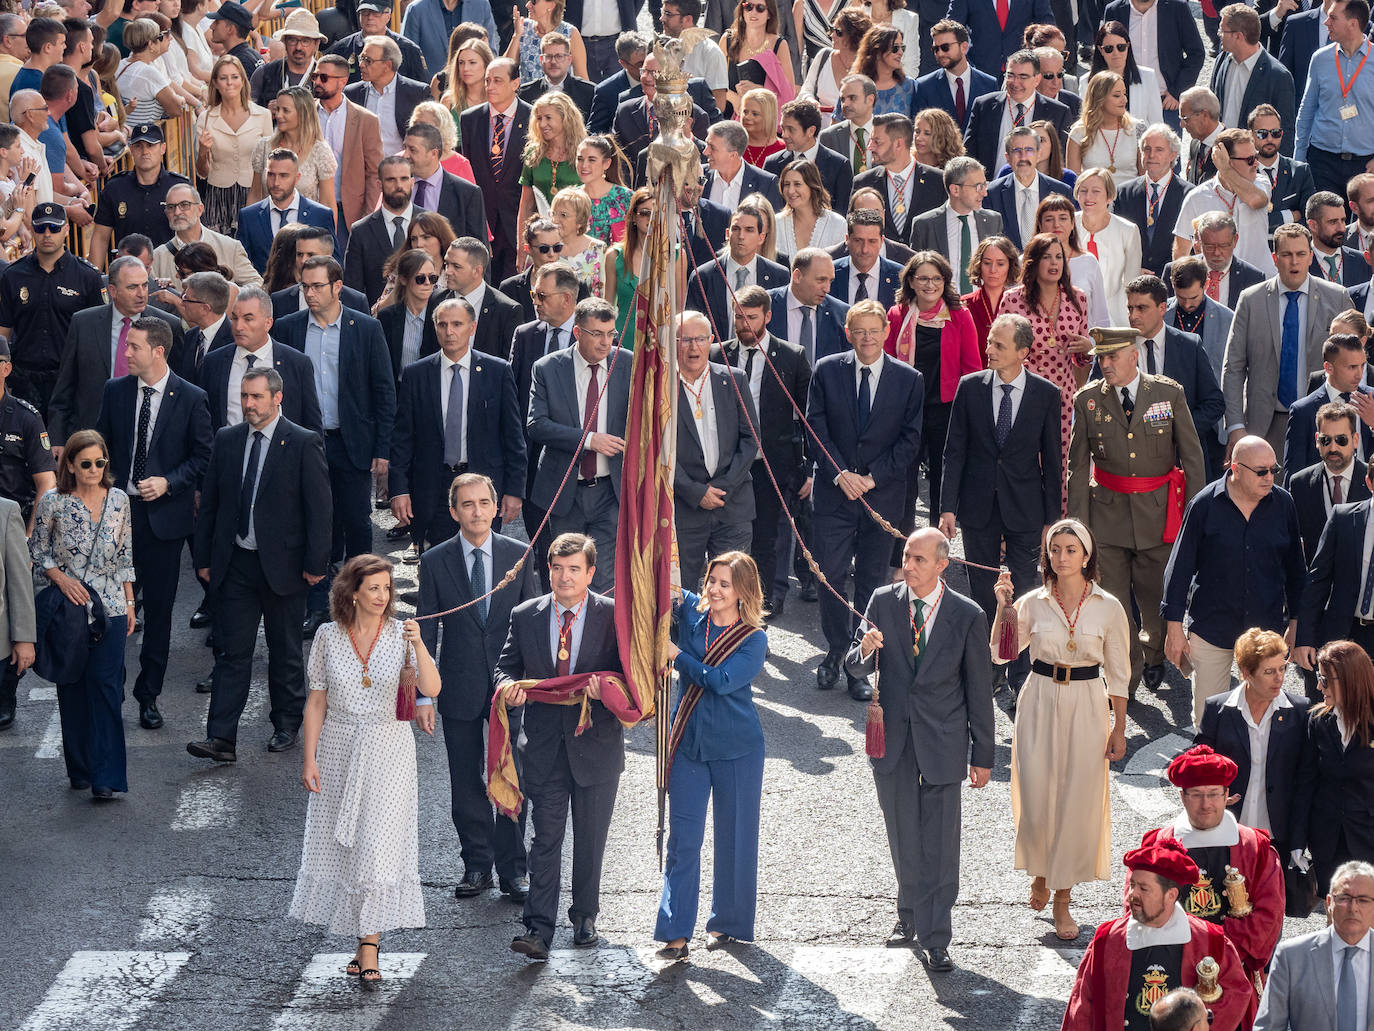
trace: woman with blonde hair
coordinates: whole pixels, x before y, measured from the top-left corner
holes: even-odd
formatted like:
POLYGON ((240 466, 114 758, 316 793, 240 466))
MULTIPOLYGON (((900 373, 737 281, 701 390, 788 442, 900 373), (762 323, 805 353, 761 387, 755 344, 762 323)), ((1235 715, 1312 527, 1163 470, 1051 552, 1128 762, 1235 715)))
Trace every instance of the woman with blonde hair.
POLYGON ((762 168, 768 157, 785 149, 785 145, 778 136, 778 104, 776 95, 765 88, 753 88, 742 96, 740 121, 746 132, 749 141, 742 155, 746 163, 762 168))
POLYGON ((832 209, 830 198, 815 164, 804 158, 798 158, 784 167, 779 176, 779 189, 786 205, 776 220, 777 250, 790 257, 807 247, 827 248, 842 241, 846 233, 846 219, 832 209))
POLYGON ((551 92, 543 95, 532 105, 530 131, 522 154, 523 170, 519 180, 522 188, 518 219, 520 225, 533 213, 548 216, 552 199, 561 189, 579 186, 581 181, 577 173, 576 158, 579 144, 587 135, 581 112, 566 93, 551 92))
POLYGON ((276 112, 276 133, 258 142, 253 154, 254 177, 248 200, 249 205, 267 196, 263 182, 268 153, 278 148, 287 148, 297 155, 300 172, 297 190, 301 196, 320 203, 332 212, 336 210, 334 179, 338 166, 332 150, 321 131, 316 103, 310 90, 297 86, 282 89, 277 95, 276 112))
POLYGON ((730 112, 741 112, 741 96, 737 89, 740 82, 740 65, 753 59, 763 68, 766 78, 764 86, 774 91, 780 103, 785 103, 795 96, 796 77, 793 70, 789 48, 779 31, 780 22, 776 0, 742 0, 736 6, 730 27, 722 34, 718 45, 727 58, 729 81, 728 99, 730 112))
POLYGON ((520 71, 520 79, 524 82, 537 81, 544 73, 540 60, 542 43, 546 36, 554 34, 567 38, 572 64, 571 73, 582 79, 587 79, 586 51, 580 32, 574 24, 564 20, 566 0, 525 0, 527 15, 521 16, 519 2, 513 8, 513 29, 510 42, 503 56, 517 61, 520 71))
POLYGON ((425 101, 416 105, 408 124, 412 126, 418 123, 431 124, 439 130, 442 142, 440 164, 445 170, 475 184, 474 175, 470 160, 458 151, 459 137, 456 123, 442 104, 435 101, 425 101))
POLYGON ((606 245, 600 240, 588 234, 591 212, 591 201, 581 189, 570 187, 562 189, 554 196, 549 217, 558 229, 564 248, 559 258, 571 266, 593 296, 602 296, 604 292, 604 276, 606 245))
POLYGON ((200 122, 197 136, 196 175, 206 180, 203 224, 225 235, 236 235, 238 212, 247 205, 249 188, 253 181, 253 154, 259 141, 273 133, 271 112, 251 101, 248 77, 237 57, 226 55, 214 62, 208 89, 207 109, 200 122))
POLYGON ((912 155, 919 162, 941 170, 950 159, 965 154, 961 132, 951 115, 939 108, 927 108, 918 112, 913 120, 913 134, 912 155))
POLYGON ((126 103, 133 101, 125 123, 131 127, 156 122, 179 115, 184 105, 183 98, 157 62, 171 42, 169 33, 164 33, 156 22, 148 18, 136 18, 127 24, 123 38, 130 52, 115 77, 126 103))
POLYGON ((1126 307, 1126 285, 1139 274, 1141 267, 1141 243, 1139 231, 1134 224, 1112 213, 1111 206, 1117 194, 1116 178, 1105 168, 1089 167, 1078 176, 1073 189, 1079 208, 1075 218, 1084 250, 1098 260, 1110 325, 1123 327, 1129 325, 1126 307))
POLYGON ((1084 93, 1080 118, 1069 130, 1065 165, 1076 173, 1081 173, 1085 167, 1101 167, 1106 169, 1118 187, 1139 175, 1138 136, 1146 128, 1145 123, 1136 121, 1127 112, 1127 89, 1124 79, 1114 72, 1102 71, 1092 76, 1084 93))
POLYGON ((450 111, 454 123, 458 124, 462 113, 470 108, 487 102, 485 92, 485 80, 486 70, 494 56, 486 40, 473 38, 460 43, 450 61, 446 72, 440 73, 446 81, 437 99, 450 111))

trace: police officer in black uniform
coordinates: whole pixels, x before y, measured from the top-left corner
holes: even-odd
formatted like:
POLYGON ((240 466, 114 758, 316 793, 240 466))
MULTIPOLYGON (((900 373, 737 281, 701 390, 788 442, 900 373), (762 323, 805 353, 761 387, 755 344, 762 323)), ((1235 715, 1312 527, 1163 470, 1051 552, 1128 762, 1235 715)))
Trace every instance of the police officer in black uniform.
POLYGON ((111 245, 131 234, 140 234, 148 237, 155 247, 170 240, 173 234, 164 207, 166 196, 172 186, 189 182, 185 177, 167 170, 164 166, 166 147, 163 131, 158 122, 136 126, 130 136, 129 145, 134 167, 109 178, 99 191, 88 257, 98 268, 105 269, 111 245))
POLYGON ((55 383, 71 320, 75 312, 105 303, 102 274, 90 264, 67 250, 67 220, 64 208, 51 202, 36 205, 32 218, 36 249, 0 271, 0 335, 9 340, 13 364, 7 388, 32 404, 44 418, 55 383))
POLYGON ((392 0, 362 0, 357 6, 357 16, 364 29, 345 36, 329 48, 328 52, 345 58, 349 65, 349 84, 360 81, 359 60, 366 37, 373 35, 385 35, 395 41, 401 50, 402 63, 396 74, 423 82, 429 82, 423 52, 414 41, 391 30, 390 23, 392 0), (380 29, 370 33, 369 28, 380 29))

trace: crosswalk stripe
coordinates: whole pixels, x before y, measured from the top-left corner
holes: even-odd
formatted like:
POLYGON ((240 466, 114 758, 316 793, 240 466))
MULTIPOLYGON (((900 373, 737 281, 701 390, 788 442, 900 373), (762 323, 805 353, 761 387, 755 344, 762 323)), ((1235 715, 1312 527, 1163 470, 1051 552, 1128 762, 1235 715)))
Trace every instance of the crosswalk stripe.
POLYGON ((62 737, 60 715, 58 711, 54 710, 46 727, 38 748, 35 753, 35 758, 43 759, 58 758, 61 754, 62 737))
POLYGON ((1077 968, 1085 950, 1081 949, 1066 950, 1051 948, 1040 951, 1028 985, 1023 994, 1023 999, 1014 1028, 1043 1028, 1053 1026, 1061 1019, 1077 973, 1077 968))
POLYGON ((891 990, 915 959, 911 949, 859 948, 836 946, 803 946, 796 949, 789 964, 789 971, 775 1006, 766 1016, 785 1027, 870 1028, 880 1024, 891 1000, 891 990))
POLYGON ((293 997, 273 1023, 273 1031, 373 1031, 384 1019, 391 1003, 395 1001, 427 955, 423 953, 395 953, 382 951, 379 967, 384 981, 377 992, 364 996, 356 978, 350 978, 343 971, 352 955, 348 953, 315 954, 302 974, 293 997))
POLYGON ((209 891, 201 887, 190 886, 161 892, 150 898, 147 909, 148 915, 141 921, 137 937, 140 944, 150 945, 166 942, 181 942, 202 940, 211 926, 214 910, 214 902, 209 891))
POLYGON ((231 828, 237 823, 242 791, 241 783, 236 780, 207 780, 189 784, 181 793, 170 829, 176 831, 186 831, 231 828))
POLYGON ((120 1031, 133 1027, 190 958, 187 952, 123 951, 79 951, 73 954, 42 1001, 21 1026, 19 1031, 69 1031, 76 1028, 99 1028, 103 1031, 120 1031))
POLYGON ((29 701, 35 702, 40 701, 56 701, 57 697, 57 693, 55 685, 40 683, 31 687, 28 696, 29 701))

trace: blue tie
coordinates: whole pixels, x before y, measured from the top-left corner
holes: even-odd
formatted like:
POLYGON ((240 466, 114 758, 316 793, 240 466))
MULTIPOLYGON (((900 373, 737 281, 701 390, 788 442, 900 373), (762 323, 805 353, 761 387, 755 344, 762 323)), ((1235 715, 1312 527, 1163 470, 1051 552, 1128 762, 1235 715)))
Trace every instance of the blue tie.
POLYGON ((1357 1031, 1357 993, 1354 981, 1353 959, 1358 950, 1355 946, 1346 945, 1343 950, 1340 980, 1337 990, 1337 1031, 1357 1031))
POLYGON ((1282 322, 1282 340, 1277 397, 1279 402, 1286 407, 1291 406, 1296 399, 1296 380, 1297 376, 1300 344, 1299 303, 1301 291, 1286 291, 1284 296, 1287 300, 1282 322))
POLYGON ((871 410, 871 397, 870 380, 871 370, 866 367, 860 370, 861 381, 858 393, 858 424, 860 433, 864 432, 867 426, 871 410))
POLYGON ((995 428, 995 437, 998 448, 1001 449, 1005 444, 1011 432, 1013 418, 1012 411, 1012 392, 1014 388, 1013 384, 1001 384, 1003 395, 1000 401, 995 428))
POLYGON ((489 599, 481 597, 487 593, 485 570, 485 563, 483 559, 483 552, 474 548, 472 560, 472 567, 470 577, 470 584, 475 598, 480 598, 476 606, 480 622, 485 624, 489 609, 489 599))

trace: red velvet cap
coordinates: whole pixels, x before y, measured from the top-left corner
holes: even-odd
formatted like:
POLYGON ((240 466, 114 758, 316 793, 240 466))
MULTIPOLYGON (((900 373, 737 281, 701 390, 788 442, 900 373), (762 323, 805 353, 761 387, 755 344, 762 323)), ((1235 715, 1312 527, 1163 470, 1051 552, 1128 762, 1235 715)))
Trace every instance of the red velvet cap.
POLYGON ((1208 745, 1197 745, 1176 757, 1169 765, 1166 772, 1171 783, 1182 789, 1203 786, 1229 786, 1238 775, 1238 766, 1234 761, 1217 753, 1208 745))
POLYGON ((1171 838, 1162 838, 1152 845, 1140 847, 1125 854, 1122 861, 1126 867, 1134 871, 1151 871, 1182 886, 1190 886, 1198 882, 1199 868, 1180 843, 1171 838))

